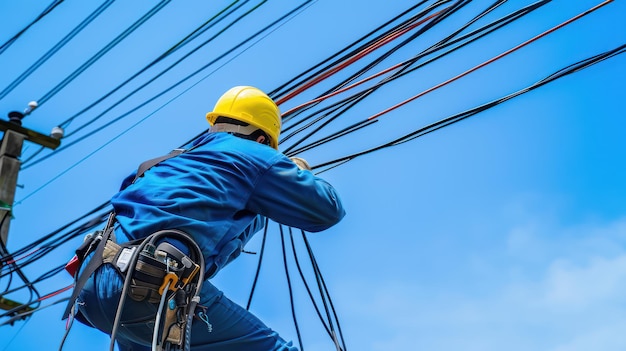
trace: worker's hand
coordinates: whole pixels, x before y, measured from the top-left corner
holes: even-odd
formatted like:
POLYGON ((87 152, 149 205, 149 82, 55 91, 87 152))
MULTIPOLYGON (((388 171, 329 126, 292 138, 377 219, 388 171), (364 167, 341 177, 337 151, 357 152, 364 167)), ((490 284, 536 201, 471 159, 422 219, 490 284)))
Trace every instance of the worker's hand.
POLYGON ((309 165, 307 161, 302 158, 296 157, 291 157, 290 159, 302 170, 307 170, 311 171, 311 167, 309 165))

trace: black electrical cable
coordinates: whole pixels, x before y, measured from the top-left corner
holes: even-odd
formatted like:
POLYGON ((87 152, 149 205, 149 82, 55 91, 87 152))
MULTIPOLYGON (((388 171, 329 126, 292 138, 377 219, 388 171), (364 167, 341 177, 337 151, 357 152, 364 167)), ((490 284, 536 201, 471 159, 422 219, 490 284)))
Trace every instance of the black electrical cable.
POLYGON ((39 15, 33 21, 7 41, 0 46, 0 55, 19 38, 23 34, 31 27, 52 11, 55 8, 63 2, 63 0, 55 0, 39 15))
MULTIPOLYGON (((6 260, 9 264, 11 268, 5 272, 3 272, 0 276, 0 278, 10 275, 15 272, 22 268, 23 268, 28 264, 21 263, 17 263, 18 260, 13 259, 12 255, 9 255, 8 252, 4 258, 3 256, 3 260, 6 260)), ((41 251, 45 251, 44 254, 48 254, 51 250, 45 249, 43 250, 38 250, 38 252, 41 251)))
MULTIPOLYGON (((36 279, 29 282, 29 284, 25 284, 21 286, 15 287, 11 289, 5 291, 0 295, 5 296, 14 293, 26 288, 30 288, 30 285, 34 286, 36 284, 55 276, 61 272, 64 271, 65 265, 61 265, 47 272, 43 275, 36 279)), ((5 317, 14 313, 13 311, 21 310, 30 305, 35 301, 31 298, 30 302, 23 303, 11 310, 11 311, 0 314, 0 318, 5 317)), ((37 298, 40 300, 42 298, 37 298)))
MULTIPOLYGON (((262 34, 267 30, 271 29, 271 28, 284 20, 293 14, 299 11, 303 8, 309 3, 314 0, 308 0, 295 8, 272 23, 259 31, 244 41, 235 46, 231 51, 233 51, 244 45, 248 41, 249 41, 262 34)), ((197 70, 166 90, 132 110, 119 117, 115 120, 108 123, 107 126, 113 123, 131 113, 147 104, 166 92, 172 89, 186 80, 190 78, 196 74, 200 72, 212 64, 212 61, 204 66, 197 70)), ((51 181, 41 186, 29 194, 25 196, 25 198, 29 197, 49 184, 51 181)), ((229 54, 230 50, 229 52, 224 53, 218 58, 215 61, 229 54)), ((40 159, 33 162, 38 162, 42 160, 40 159)), ((95 131, 90 134, 96 133, 98 131, 95 131)), ((83 158, 79 163, 85 160, 83 158)), ((80 139, 83 139, 87 136, 85 136, 80 139)), ((150 116, 145 117, 144 119, 149 117, 150 116)), ((257 41, 260 41, 263 37, 262 38, 257 41)))
POLYGON ((369 46, 375 41, 380 39, 384 35, 379 35, 351 51, 345 55, 313 73, 311 73, 312 71, 335 58, 366 39, 405 15, 411 11, 425 3, 428 0, 422 0, 422 1, 414 5, 378 27, 350 44, 349 44, 339 51, 322 61, 289 80, 268 93, 273 99, 277 100, 292 90, 301 85, 305 82, 325 71, 330 67, 332 67, 343 61, 348 57, 352 56, 363 48, 369 46), (303 77, 308 74, 308 77, 303 77), (296 82, 299 78, 300 80, 296 82))
MULTIPOLYGON (((385 52, 377 58, 344 81, 321 95, 321 97, 343 86, 349 82, 364 74, 366 72, 398 50, 414 40, 429 29, 434 27, 435 24, 439 23, 456 11, 467 4, 467 0, 458 0, 455 4, 445 9, 424 26, 417 31, 408 38, 404 40, 399 44, 393 47, 385 52)), ((340 103, 345 105, 343 111, 343 112, 337 114, 321 126, 309 133, 294 144, 289 147, 293 148, 303 142, 324 127, 337 118, 344 112, 355 105, 362 100, 368 95, 372 94, 378 87, 373 87, 365 91, 361 92, 360 96, 349 104, 346 104, 345 100, 340 103)), ((434 6, 426 9, 420 14, 424 15, 435 8, 434 6)))
POLYGON ((53 88, 37 100, 39 107, 40 107, 65 87, 72 81, 103 56, 146 22, 167 5, 172 0, 161 0, 161 1, 114 39, 85 62, 78 68, 53 88))
POLYGON ((9 93, 13 90, 44 63, 50 58, 94 20, 112 4, 114 0, 107 0, 94 11, 69 33, 49 50, 41 57, 0 92, 0 99, 4 98, 9 93))
POLYGON ((290 150, 285 153, 290 156, 294 156, 305 151, 309 150, 322 145, 326 143, 357 131, 361 129, 369 126, 374 123, 378 122, 378 120, 365 120, 351 125, 322 139, 312 142, 304 146, 294 150, 290 150))
MULTIPOLYGON (((65 264, 63 264, 53 268, 36 279, 32 281, 27 282, 25 285, 18 287, 6 291, 1 295, 6 295, 17 291, 26 288, 34 288, 34 285, 38 283, 51 278, 64 271, 65 264)), ((41 297, 37 293, 37 299, 33 299, 32 295, 28 302, 21 304, 0 315, 0 318, 13 315, 18 312, 26 309, 30 310, 34 307, 30 307, 33 303, 37 303, 35 310, 40 302, 47 297, 41 297)), ((23 315, 30 315, 30 312, 20 313, 23 315)), ((22 268, 23 266, 22 264, 17 268, 22 268)))
MULTIPOLYGON (((297 141, 288 147, 285 148, 285 153, 290 153, 297 146, 312 136, 335 120, 358 102, 362 100, 366 97, 364 93, 355 94, 335 104, 329 106, 310 115, 303 121, 308 120, 318 114, 318 116, 307 124, 288 135, 283 138, 283 142, 288 140, 292 137, 311 128, 313 125, 323 121, 321 125, 312 130, 303 136, 297 141), (320 112, 326 112, 323 114, 320 112)), ((342 131, 336 132, 341 133, 342 131)))
MULTIPOLYGON (((238 6, 231 9, 239 0, 236 0, 221 10, 163 53, 158 57, 128 78, 123 82, 89 105, 59 124, 60 127, 67 128, 73 120, 85 113, 123 87, 131 81, 161 61, 185 46, 205 32, 212 28, 241 7, 250 0, 246 0, 238 6)), ((151 82, 173 68, 187 58, 192 54, 211 41, 214 37, 199 45, 180 59, 161 72, 148 82, 132 92, 122 100, 118 102, 115 106, 144 87, 151 82)), ((66 133, 65 138, 69 137, 85 127, 93 123, 102 116, 102 114, 83 124, 78 128, 70 133, 66 133)))
MULTIPOLYGON (((488 24, 465 35, 454 40, 450 40, 457 34, 474 21, 492 10, 496 6, 500 6, 499 2, 497 2, 481 14, 443 40, 410 59, 396 65, 400 67, 407 67, 426 56, 442 49, 472 37, 475 37, 458 46, 457 49, 470 43, 500 28, 506 24, 510 23, 514 20, 518 19, 552 0, 544 0, 521 9, 488 24)), ((359 94, 363 94, 365 92, 360 92, 336 103, 338 104, 359 94)), ((444 54, 430 60, 430 62, 445 56, 444 54)), ((295 125, 284 128, 283 132, 287 131, 295 125)), ((400 77, 401 75, 396 74, 391 77, 400 77)), ((455 50, 449 50, 446 54, 453 52, 455 50)), ((337 87, 341 86, 343 83, 337 85, 337 87)), ((423 64, 417 68, 424 66, 423 64)), ((311 116, 305 118, 310 118, 311 116)), ((415 69, 410 70, 414 71, 415 69)), ((301 123, 302 121, 297 122, 301 123)))
POLYGON ((23 268, 37 261, 64 244, 68 243, 72 239, 80 235, 81 231, 78 230, 71 233, 66 234, 57 240, 51 241, 52 243, 47 245, 43 245, 38 248, 34 253, 23 259, 19 265, 22 269, 23 268))
MULTIPOLYGON (((52 277, 64 271, 65 269, 65 264, 56 267, 46 272, 36 279, 29 281, 32 285, 36 284, 52 277)), ((25 285, 22 285, 24 286, 14 287, 15 288, 9 290, 5 290, 2 295, 6 295, 20 290, 29 286, 25 285)))
POLYGON ((334 341, 338 351, 347 351, 337 316, 337 314, 328 291, 328 289, 316 260, 312 249, 304 231, 305 230, 301 230, 301 235, 306 248, 315 273, 315 276, 320 293, 327 316, 327 320, 332 336, 333 341, 334 341), (343 350, 341 347, 333 326, 333 321, 334 319, 337 325, 337 330, 342 342, 343 350), (330 315, 332 310, 332 316, 330 315))
MULTIPOLYGON (((370 48, 390 34, 397 32, 426 15, 429 11, 437 6, 447 1, 439 1, 438 3, 424 9, 405 20, 397 24, 368 40, 367 39, 383 28, 389 25, 397 19, 405 15, 413 9, 425 2, 425 0, 414 6, 367 34, 356 41, 315 65, 299 75, 299 81, 295 82, 295 78, 282 85, 284 87, 290 84, 294 86, 289 89, 290 92, 298 86, 304 85, 334 68, 335 67, 355 56, 368 48, 370 48), (304 74, 310 72, 328 62, 335 59, 331 62, 304 77, 304 74), (364 41, 364 43, 349 51, 347 50, 364 41)), ((268 94, 271 97, 280 105, 284 97, 288 92, 278 93, 273 93, 279 89, 276 89, 268 94)), ((283 122, 286 123, 294 116, 283 115, 283 122)), ((342 85, 343 83, 337 84, 342 85)))
MULTIPOLYGON (((3 261, 1 264, 0 262, 0 279, 6 275, 9 275, 8 280, 2 294, 0 294, 0 296, 4 295, 10 292, 11 285, 13 281, 12 266, 10 267, 8 272, 4 272, 3 273, 5 265, 3 261)), ((4 258, 4 252, 1 257, 4 258)))
MULTIPOLYGON (((240 0, 236 0, 198 27, 151 62, 111 90, 93 102, 58 125, 60 128, 67 128, 71 122, 88 111, 109 97, 130 82, 152 67, 180 49, 185 46, 228 16, 243 6, 243 5, 250 0, 246 0, 241 4, 230 11, 228 10, 240 0)), ((108 109, 107 112, 164 74, 207 43, 205 42, 179 60, 173 65, 169 66, 166 70, 162 71, 148 82, 133 91, 108 109)), ((78 128, 70 132, 66 132, 64 138, 67 138, 79 131, 90 125, 102 117, 104 113, 99 114, 99 115, 84 123, 78 128)), ((42 151, 46 148, 42 147, 22 161, 22 165, 26 165, 42 151)))
POLYGON ((300 348, 300 351, 304 351, 300 330, 295 310, 294 299, 294 294, 291 281, 287 260, 287 256, 285 244, 285 237, 283 229, 283 225, 279 225, 279 229, 280 235, 284 270, 288 288, 292 318, 296 332, 300 348))
MULTIPOLYGON (((13 270, 24 283, 28 289, 29 293, 29 298, 28 303, 23 305, 30 305, 34 301, 40 297, 40 295, 33 283, 29 281, 29 280, 21 270, 19 266, 15 262, 11 262, 11 256, 8 251, 3 240, 0 240, 0 253, 3 259, 7 258, 9 259, 8 263, 13 269, 13 270)), ((17 307, 10 309, 6 312, 0 316, 0 317, 11 314, 23 308, 23 306, 17 306, 17 307)), ((6 210, 1 221, 0 219, 0 228, 4 227, 4 223, 10 214, 6 210)), ((0 294, 1 295, 5 295, 7 291, 0 294)), ((10 288, 8 285, 6 290, 10 288)))
MULTIPOLYGON (((303 272, 296 252, 292 234, 292 228, 289 226, 289 232, 293 256, 296 267, 315 310, 321 322, 329 336, 336 343, 334 331, 324 319, 316 303, 308 283, 307 282, 303 272)), ((292 316, 294 320, 296 331, 300 345, 301 350, 303 350, 303 344, 297 320, 295 314, 295 307, 293 304, 293 294, 289 271, 287 265, 283 230, 282 225, 279 225, 279 229, 281 234, 281 240, 283 251, 283 263, 285 267, 285 271, 287 276, 291 305, 292 316)), ((246 309, 249 310, 261 267, 265 250, 268 227, 268 221, 266 220, 257 268, 253 282, 253 287, 250 293, 246 309)), ((316 275, 320 275, 319 267, 313 269, 316 275)), ((313 253, 307 250, 310 260, 313 253)), ((324 287, 323 285, 317 287, 323 291, 324 287)), ((314 260, 310 264, 316 264, 314 260)), ((323 294, 328 295, 327 291, 323 294)), ((344 351, 345 349, 345 341, 344 343, 344 351)), ((319 283, 319 278, 316 278, 319 283)))
MULTIPOLYGON (((2 259, 2 265, 10 265, 12 269, 9 273, 15 272, 21 277, 25 284, 9 290, 10 286, 1 294, 4 295, 15 292, 24 288, 28 288, 31 293, 31 297, 29 301, 18 306, 0 315, 0 317, 11 315, 31 305, 41 299, 39 294, 34 285, 40 282, 51 278, 64 271, 65 263, 53 268, 36 279, 37 280, 30 281, 22 274, 21 269, 27 265, 43 257, 61 244, 67 242, 69 239, 81 234, 87 229, 93 227, 96 222, 100 222, 100 218, 96 220, 92 219, 75 230, 72 235, 66 235, 66 240, 52 240, 61 242, 54 245, 48 246, 36 251, 37 255, 29 256, 28 262, 20 263, 13 259, 14 255, 3 254, 2 259), (33 289, 37 299, 33 298, 33 289)), ((2 244, 2 249, 6 252, 6 248, 2 244)), ((53 236, 49 235, 45 238, 49 239, 53 236)), ((31 247, 38 244, 32 244, 28 247, 31 247)), ((3 273, 2 276, 6 275, 8 273, 3 273)), ((61 231, 59 230, 53 233, 61 231)))
POLYGON ((24 257, 20 259, 20 267, 24 267, 38 260, 46 255, 50 252, 65 244, 76 237, 89 230, 92 230, 103 221, 100 218, 97 223, 91 222, 90 220, 89 226, 81 226, 69 232, 53 237, 48 237, 47 242, 41 242, 38 247, 24 257))
MULTIPOLYGON (((268 0, 263 0, 262 2, 238 17, 218 32, 186 54, 175 62, 141 85, 106 109, 98 115, 82 125, 67 136, 74 134, 99 119, 123 102, 159 78, 185 60, 200 49, 218 37, 228 29, 235 25, 235 24, 249 15, 268 0)), ((227 17, 222 17, 217 23, 227 17)), ((158 62, 158 61, 151 63, 151 65, 158 62)), ((72 117, 72 119, 77 116, 76 115, 72 117)), ((178 86, 176 84, 172 87, 178 86)), ((107 127, 109 124, 105 124, 107 127)), ((67 148, 70 145, 66 145, 67 148)))
POLYGON ((160 97, 193 77, 246 44, 286 19, 313 0, 308 0, 303 3, 282 16, 236 45, 230 49, 222 53, 217 57, 198 69, 161 92, 132 109, 121 115, 111 120, 96 130, 82 136, 63 146, 56 149, 55 152, 34 160, 30 163, 21 168, 24 170, 31 167, 36 164, 85 139, 101 131, 105 128, 126 117, 137 110, 160 97))
MULTIPOLYGON (((434 14, 432 19, 422 28, 402 43, 389 50, 353 75, 321 94, 322 96, 330 93, 346 85, 350 82, 354 80, 372 67, 381 62, 386 58, 409 42, 413 41, 416 37, 422 34, 427 30, 431 28, 437 23, 442 21, 443 19, 467 4, 469 0, 457 0, 456 3, 434 14)), ((343 56, 340 60, 337 60, 332 64, 337 65, 340 61, 345 61, 353 56, 357 55, 361 51, 375 46, 378 41, 393 34, 407 30, 414 24, 412 22, 420 23, 416 21, 422 18, 427 14, 440 6, 452 0, 446 1, 440 1, 427 7, 404 22, 397 25, 386 32, 381 34, 347 55, 343 56)), ((289 121, 293 116, 286 114, 282 116, 285 121, 289 121)), ((330 64, 323 69, 327 70, 333 67, 330 64)), ((297 110, 296 114, 302 112, 297 110)), ((307 78, 312 79, 313 77, 307 78)))
POLYGON ((311 289, 308 284, 298 258, 298 255, 296 251, 294 238, 293 237, 293 232, 292 227, 289 227, 289 233, 292 250, 292 255, 298 271, 302 282, 316 312, 321 322, 329 336, 332 338, 332 334, 330 329, 328 325, 325 321, 312 293, 311 289))
POLYGON ((626 49, 626 44, 623 44, 613 49, 591 57, 568 66, 539 81, 538 84, 544 84, 548 82, 579 71, 591 65, 595 64, 623 53, 626 49))
MULTIPOLYGON (((89 216, 110 206, 110 202, 107 201, 74 220, 53 231, 52 232, 41 237, 35 241, 13 252, 12 256, 20 256, 34 250, 39 246, 46 241, 51 240, 60 233, 74 225, 89 216)), ((80 225, 76 231, 80 231, 84 228, 91 228, 104 222, 110 210, 108 210, 80 225)), ((6 264, 8 260, 3 257, 0 261, 1 264, 6 264)))
MULTIPOLYGON (((440 45, 443 45, 451 40, 458 35, 464 30, 468 28, 473 24, 506 2, 508 0, 497 0, 490 5, 484 10, 476 16, 467 22, 462 26, 431 47, 436 47, 440 45)), ((547 0, 550 1, 552 0, 547 0)))
MULTIPOLYGON (((433 46, 414 57, 404 62, 402 68, 390 76, 382 80, 379 84, 385 84, 412 72, 453 52, 501 28, 515 20, 520 18, 552 0, 544 0, 528 6, 512 13, 488 24, 465 35, 456 39, 447 41, 446 43, 441 42, 433 46), (457 43, 461 43, 450 50, 432 58, 416 66, 410 68, 410 66, 420 59, 441 49, 457 43), (464 43, 462 41, 467 39, 464 43)), ((377 88, 378 84, 370 88, 377 88)), ((464 25, 459 31, 466 27, 464 25)))
MULTIPOLYGON (((310 116, 306 117, 307 119, 334 106, 344 104, 354 99, 359 96, 362 97, 372 89, 376 89, 392 81, 410 73, 467 45, 499 29, 515 20, 520 18, 550 1, 551 0, 544 0, 528 6, 501 18, 458 38, 447 42, 447 43, 440 42, 410 59, 401 63, 403 69, 384 79, 369 88, 354 94, 336 102, 316 112, 310 116), (412 68, 407 68, 418 60, 430 54, 457 43, 461 44, 412 68)), ((293 153, 301 152, 323 144, 345 134, 345 130, 341 130, 322 139, 315 141, 296 150, 290 150, 293 153)), ((301 142, 311 136, 315 130, 305 137, 301 139, 301 142)), ((299 144, 295 144, 290 147, 292 149, 299 144)), ((288 135, 286 139, 294 135, 288 135)), ((448 39, 452 39, 449 35, 448 39)))
POLYGON ((252 299, 257 285, 261 267, 262 265, 264 255, 267 236, 269 220, 266 218, 264 226, 264 230, 262 240, 260 252, 254 279, 253 280, 251 290, 249 294, 248 301, 246 305, 246 310, 249 310, 251 305, 252 299))
POLYGON ((24 319, 39 311, 49 307, 51 307, 59 303, 69 300, 69 298, 62 298, 52 303, 45 306, 41 306, 28 311, 18 313, 12 316, 7 320, 3 322, 0 323, 0 326, 9 325, 13 325, 14 322, 20 320, 24 319))
MULTIPOLYGON (((286 149, 285 152, 288 153, 299 144, 313 135, 336 119, 342 114, 365 98, 367 93, 362 93, 360 94, 356 94, 334 105, 335 109, 326 114, 319 117, 307 126, 308 127, 317 122, 326 119, 326 120, 323 124, 307 134, 298 141, 286 149), (330 117, 333 112, 334 116, 330 117), (340 107, 342 111, 339 111, 340 107)), ((341 86, 356 77, 356 75, 354 75, 349 78, 335 87, 331 91, 341 86)), ((284 137, 283 138, 283 142, 287 140, 303 129, 303 127, 295 132, 284 137)), ((405 45, 407 41, 406 41, 398 45, 383 55, 383 56, 400 47, 405 45)), ((374 61, 379 62, 383 60, 385 57, 380 57, 374 61)), ((305 119, 301 120, 298 124, 313 116, 314 114, 305 119)), ((373 91, 369 91, 370 94, 373 91)), ((327 94, 325 93, 321 95, 327 94)))
MULTIPOLYGON (((501 1, 497 1, 484 11, 464 25, 455 32, 444 39, 427 50, 423 51, 420 55, 404 62, 402 65, 405 67, 397 70, 392 77, 396 76, 398 77, 402 76, 403 70, 405 69, 420 58, 431 52, 434 52, 436 47, 439 50, 448 45, 444 45, 445 42, 449 40, 464 29, 503 3, 501 1)), ((342 104, 350 99, 353 99, 357 96, 361 96, 358 101, 356 99, 352 105, 354 105, 361 100, 367 95, 372 93, 381 86, 392 79, 384 80, 380 83, 338 102, 335 104, 342 104)), ((467 3, 457 3, 440 16, 436 18, 430 23, 420 30, 423 33, 426 29, 431 28, 434 24, 439 22, 467 3)), ((359 76, 367 70, 371 68, 376 64, 380 63, 384 57, 380 57, 369 65, 365 69, 350 77, 349 80, 352 80, 359 76)), ((335 91, 340 87, 344 85, 346 81, 345 81, 324 93, 320 95, 323 96, 335 91)), ((398 46, 399 47, 403 46, 408 42, 415 39, 421 32, 419 32, 398 46)), ((297 143, 290 147, 293 148, 316 132, 314 131, 297 143)), ((315 115, 315 113, 290 126, 292 127, 310 118, 315 115)), ((283 138, 288 139, 299 131, 297 131, 283 138)), ((285 131, 291 129, 288 126, 285 131)), ((332 105, 327 108, 333 107, 332 105)))
POLYGON ((466 111, 454 115, 425 126, 394 140, 372 148, 313 166, 312 169, 320 169, 349 161, 361 156, 389 147, 398 145, 403 143, 409 141, 460 121, 506 101, 542 86, 557 79, 591 66, 607 59, 626 52, 626 43, 615 48, 568 66, 525 88, 500 98, 466 111))

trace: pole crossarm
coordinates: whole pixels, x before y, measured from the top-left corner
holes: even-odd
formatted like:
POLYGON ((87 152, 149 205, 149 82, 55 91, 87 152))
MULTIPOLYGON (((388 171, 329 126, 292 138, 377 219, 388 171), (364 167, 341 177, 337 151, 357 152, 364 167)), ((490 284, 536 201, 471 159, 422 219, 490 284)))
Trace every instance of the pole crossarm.
POLYGON ((30 129, 21 126, 15 123, 8 121, 0 119, 0 131, 5 132, 8 130, 12 130, 25 136, 27 140, 38 144, 45 147, 52 149, 56 149, 60 144, 60 140, 40 133, 30 129))

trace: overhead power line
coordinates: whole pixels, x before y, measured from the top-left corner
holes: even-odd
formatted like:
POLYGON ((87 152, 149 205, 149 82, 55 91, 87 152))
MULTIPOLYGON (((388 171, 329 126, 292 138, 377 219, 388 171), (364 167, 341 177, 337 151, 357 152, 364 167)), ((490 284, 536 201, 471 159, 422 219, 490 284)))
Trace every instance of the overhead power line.
MULTIPOLYGON (((89 105, 59 124, 60 127, 66 129, 73 120, 82 115, 100 103, 146 71, 180 49, 184 47, 202 34, 219 23, 244 5, 249 0, 246 0, 236 7, 232 7, 239 1, 236 0, 221 10, 163 53, 151 62, 135 73, 124 81, 89 105)), ((190 56, 192 54, 212 40, 208 40, 195 48, 164 70, 126 96, 111 107, 106 110, 105 112, 116 106, 123 101, 155 80, 190 56)), ((105 114, 103 113, 83 124, 78 128, 66 134, 65 137, 69 137, 79 131, 90 125, 105 114)))
MULTIPOLYGON (((310 139, 323 128, 328 126, 355 105, 374 93, 377 89, 391 81, 394 77, 398 77, 404 75, 409 65, 417 60, 414 58, 415 61, 407 61, 407 65, 400 69, 390 77, 379 83, 357 93, 338 102, 318 110, 309 115, 304 117, 297 121, 290 120, 292 123, 283 130, 286 131, 308 120, 313 120, 282 138, 286 141, 308 128, 310 131, 299 139, 291 144, 285 149, 285 153, 292 154, 299 151, 293 150, 300 144, 310 139), (313 125, 321 123, 317 128, 310 129, 313 125)), ((418 38, 418 37, 434 27, 434 24, 440 23, 462 7, 468 3, 466 1, 460 0, 454 4, 439 12, 427 22, 408 37, 386 51, 382 53, 363 68, 358 71, 322 94, 322 96, 330 94, 345 87, 350 83, 367 72, 393 53, 418 38)), ((369 121, 363 121, 350 126, 335 133, 336 137, 344 134, 351 130, 359 129, 372 123, 369 121)), ((452 34, 445 39, 430 48, 434 48, 441 49, 444 47, 441 43, 452 38, 452 34)), ((491 10, 494 6, 490 6, 487 10, 480 13, 476 18, 482 17, 484 13, 491 10)), ((427 11, 433 8, 429 8, 421 12, 427 11)), ((459 33, 460 29, 455 32, 459 33)))
POLYGON ((135 22, 85 62, 82 65, 69 75, 61 82, 41 97, 37 101, 40 106, 47 102, 47 101, 59 92, 88 68, 102 57, 108 52, 152 17, 167 5, 172 0, 161 0, 161 1, 135 22))
POLYGON ((7 49, 22 35, 31 27, 38 22, 55 8, 65 0, 55 0, 39 15, 30 23, 24 28, 17 33, 11 38, 0 46, 0 55, 7 49))
MULTIPOLYGON (((27 169, 48 158, 100 132, 110 126, 127 117, 141 108, 152 102, 196 76, 240 49, 244 50, 232 57, 225 63, 210 73, 199 80, 199 82, 205 79, 212 73, 223 67, 228 62, 239 55, 248 48, 254 45, 266 35, 285 22, 289 18, 309 4, 313 0, 307 0, 288 12, 240 42, 229 49, 222 52, 216 57, 194 71, 158 93, 150 98, 142 102, 130 110, 110 120, 96 130, 92 131, 64 144, 53 152, 32 161, 21 168, 27 169), (245 48, 245 45, 250 45, 245 48)), ((257 8, 265 1, 235 19, 218 33, 213 36, 202 44, 206 44, 228 29, 257 8)), ((159 76, 155 77, 120 100, 96 117, 99 118, 142 88, 159 76)), ((167 67, 166 71, 170 69, 175 65, 181 62, 184 58, 167 67)), ((198 46, 193 52, 200 48, 198 46)), ((172 101, 170 100, 166 104, 172 101)))
MULTIPOLYGON (((64 121, 57 125, 65 130, 73 121, 104 101, 109 97, 145 72, 152 67, 191 42, 203 33, 226 18, 235 11, 242 7, 248 0, 231 9, 239 0, 235 0, 230 4, 202 24, 148 64, 111 90, 87 106, 64 121)), ((153 77, 149 81, 144 83, 95 117, 84 123, 74 130, 65 133, 64 138, 68 138, 97 121, 111 110, 151 83, 182 62, 203 46, 210 42, 210 40, 201 44, 153 77)), ((56 154, 50 154, 30 163, 44 148, 40 148, 22 161, 22 169, 26 169, 35 164, 56 154)), ((71 146, 64 143, 63 148, 71 146)), ((88 134, 85 138, 92 134, 88 134)))
MULTIPOLYGON (((362 70, 340 82, 327 92, 310 102, 300 105, 294 109, 294 115, 300 110, 307 110, 311 115, 289 121, 293 125, 299 125, 303 121, 328 111, 327 115, 336 117, 351 108, 374 90, 425 65, 475 41, 536 9, 549 1, 541 1, 511 14, 464 35, 463 30, 503 2, 495 1, 467 23, 419 54, 361 81, 368 81, 391 72, 389 77, 344 99, 340 102, 322 107, 318 103, 361 85, 365 82, 351 83, 366 72, 362 70), (449 48, 450 49, 417 65, 419 60, 449 48)), ((623 53, 626 49, 626 42, 611 50, 603 52, 565 67, 527 87, 492 101, 421 127, 400 137, 376 146, 312 166, 314 170, 319 174, 361 156, 410 141, 475 115, 499 104, 561 78, 623 53)), ((36 261, 92 228, 102 224, 110 205, 108 201, 89 213, 95 217, 79 225, 77 223, 84 220, 86 215, 30 245, 2 258, 2 264, 15 264, 15 268, 2 273, 9 277, 25 266, 36 261)), ((304 232, 302 238, 314 271, 314 277, 323 305, 323 311, 313 302, 317 314, 338 350, 346 349, 336 313, 325 283, 304 232)), ((311 142, 307 145, 289 149, 285 153, 294 154, 315 148, 328 142, 348 135, 358 129, 373 125, 381 114, 375 115, 317 140, 310 140, 319 127, 296 143, 311 142)), ((595 7, 481 64, 418 94, 413 100, 431 91, 461 78, 534 41, 595 10, 595 7)), ((454 8, 464 5, 466 1, 458 1, 437 14, 410 29, 416 32, 409 35, 410 30, 396 36, 398 40, 405 34, 413 38, 449 16, 454 8)), ((366 44, 353 51, 354 56, 361 52, 374 53, 374 48, 381 49, 381 38, 392 33, 398 33, 399 28, 406 28, 417 20, 395 27, 368 42, 369 48, 366 44)), ((279 226, 283 251, 284 263, 291 299, 293 299, 291 288, 295 281, 290 278, 294 275, 287 267, 287 243, 283 227, 279 226)), ((296 266, 311 300, 315 299, 300 267, 291 230, 289 229, 290 244, 296 266)), ((255 278, 248 302, 249 309, 262 262, 268 225, 266 224, 255 278)), ((24 286, 33 285, 53 277, 63 270, 58 265, 24 286)), ((331 65, 299 81, 303 85, 338 68, 331 65)), ((379 55, 367 67, 372 68, 391 52, 410 41, 406 39, 379 55)), ((64 287, 42 297, 31 298, 30 304, 58 295, 64 287)), ((293 133, 309 132, 322 117, 302 127, 293 133)), ((301 348, 303 343, 300 333, 293 301, 291 306, 301 348)), ((280 91, 283 97, 299 89, 300 85, 296 84, 280 91)), ((351 61, 350 56, 334 62, 339 66, 344 62, 351 61)), ((22 312, 18 316, 29 316, 33 314, 22 312)), ((600 7, 612 1, 605 1, 600 7)), ((0 314, 0 318, 9 316, 0 314)))
POLYGON ((414 100, 424 95, 461 78, 475 71, 504 57, 553 32, 587 15, 613 1, 614 0, 607 0, 582 13, 581 13, 558 25, 553 27, 546 31, 490 59, 464 72, 430 88, 414 96, 369 117, 368 120, 372 120, 381 116, 414 100))
POLYGON ((41 57, 0 92, 0 99, 4 98, 7 95, 43 64, 57 52, 66 44, 70 41, 88 25, 110 6, 113 2, 113 0, 107 0, 101 5, 69 33, 41 57))
POLYGON ((390 147, 398 145, 425 135, 470 117, 511 99, 538 88, 546 84, 568 75, 574 73, 610 58, 626 52, 626 43, 613 49, 593 56, 570 65, 557 71, 529 86, 508 95, 471 109, 443 119, 413 131, 391 141, 375 147, 312 166, 313 169, 317 169, 322 172, 359 157, 365 155, 390 147))
POLYGON ((345 134, 344 133, 344 135, 345 135, 345 134))

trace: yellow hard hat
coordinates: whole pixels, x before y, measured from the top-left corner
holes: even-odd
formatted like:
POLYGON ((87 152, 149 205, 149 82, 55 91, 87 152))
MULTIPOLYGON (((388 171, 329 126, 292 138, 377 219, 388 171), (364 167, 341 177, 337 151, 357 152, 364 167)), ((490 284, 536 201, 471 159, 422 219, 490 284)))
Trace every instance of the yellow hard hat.
POLYGON ((232 118, 252 125, 264 131, 270 137, 270 146, 278 150, 278 142, 281 129, 281 115, 278 107, 274 101, 266 94, 257 88, 249 86, 237 86, 230 89, 219 98, 212 111, 206 114, 206 118, 212 127, 219 116, 232 118))

